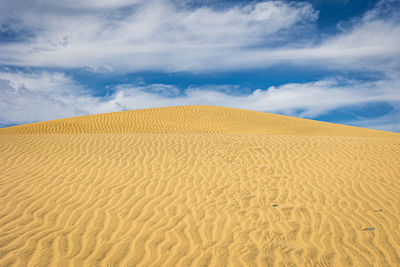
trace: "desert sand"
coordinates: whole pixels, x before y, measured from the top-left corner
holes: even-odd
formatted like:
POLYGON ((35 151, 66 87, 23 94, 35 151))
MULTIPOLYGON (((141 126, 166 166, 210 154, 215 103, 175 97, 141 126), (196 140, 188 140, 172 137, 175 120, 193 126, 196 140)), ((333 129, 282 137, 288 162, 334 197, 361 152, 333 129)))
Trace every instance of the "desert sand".
POLYGON ((185 106, 120 112, 63 119, 0 129, 0 266, 400 266, 400 134, 339 125, 259 112, 210 106, 185 106))

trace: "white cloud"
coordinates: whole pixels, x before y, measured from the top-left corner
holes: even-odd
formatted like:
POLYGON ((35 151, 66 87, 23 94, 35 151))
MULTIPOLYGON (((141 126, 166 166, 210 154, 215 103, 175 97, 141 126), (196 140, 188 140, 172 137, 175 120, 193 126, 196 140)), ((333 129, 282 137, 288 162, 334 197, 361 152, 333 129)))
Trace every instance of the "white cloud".
POLYGON ((14 0, 1 0, 0 3, 3 8, 0 14, 4 16, 17 15, 24 13, 28 10, 36 12, 44 12, 62 13, 74 11, 76 12, 80 9, 86 9, 85 12, 92 11, 100 11, 97 9, 116 8, 120 8, 139 3, 144 0, 115 0, 111 1, 105 0, 65 0, 61 1, 43 0, 32 0, 28 1, 14 0), (73 9, 71 10, 64 10, 66 9, 73 9))
POLYGON ((345 122, 346 124, 354 126, 363 127, 380 130, 390 131, 395 132, 399 132, 400 134, 400 103, 398 102, 393 104, 395 107, 393 111, 387 114, 381 116, 370 118, 366 118, 360 117, 356 119, 358 120, 349 121, 345 122))
MULTIPOLYGON (((315 82, 286 84, 281 86, 255 90, 248 95, 234 95, 230 94, 229 86, 212 86, 193 88, 186 88, 181 94, 175 86, 162 84, 140 85, 117 85, 111 96, 97 97, 84 92, 83 88, 69 77, 57 72, 27 73, 12 73, 2 71, 0 75, 0 109, 2 113, 0 117, 0 125, 16 124, 74 116, 146 108, 185 105, 215 105, 240 108, 311 118, 339 108, 364 105, 371 103, 388 102, 393 104, 399 111, 400 96, 398 92, 400 88, 400 79, 392 79, 370 82, 362 82, 343 79, 327 79, 315 82), (65 94, 64 89, 70 93, 65 94)), ((390 123, 390 117, 385 120, 386 125, 365 121, 364 125, 360 122, 360 126, 374 126, 390 130, 395 129, 396 120, 390 123)))
POLYGON ((30 91, 43 93, 56 94, 60 96, 70 95, 72 93, 77 93, 77 89, 80 88, 78 84, 69 77, 63 73, 59 72, 50 72, 46 71, 40 72, 23 72, 19 71, 15 72, 9 71, 0 72, 0 79, 7 80, 14 89, 18 91, 19 90, 29 88, 30 91))
MULTIPOLYGON (((400 25, 398 16, 390 7, 395 1, 383 0, 372 10, 346 28, 339 34, 324 39, 318 43, 312 37, 318 13, 306 2, 267 1, 255 4, 235 5, 222 9, 214 9, 210 7, 182 8, 170 0, 156 0, 142 1, 130 0, 108 1, 63 1, 37 0, 26 6, 19 4, 15 11, 2 14, 3 30, 10 30, 18 34, 26 36, 17 42, 0 43, 0 64, 27 66, 66 67, 85 67, 96 72, 113 71, 161 70, 166 71, 188 71, 222 70, 271 66, 275 64, 314 64, 322 67, 339 69, 348 68, 383 70, 400 67, 400 25)), ((4 10, 14 10, 15 1, 3 0, 4 10)))
MULTIPOLYGON (((72 0, 58 4, 43 1, 34 1, 35 8, 20 8, 9 14, 4 14, 3 26, 19 33, 30 33, 30 37, 19 42, 0 43, 0 63, 13 65, 57 67, 87 67, 95 70, 102 67, 130 71, 146 69, 179 70, 196 70, 213 69, 218 65, 226 67, 230 57, 237 58, 241 52, 251 51, 253 46, 273 46, 287 42, 294 35, 299 36, 306 31, 302 28, 316 20, 317 12, 313 10, 310 4, 276 1, 270 1, 241 6, 236 5, 226 9, 217 10, 209 7, 202 7, 194 9, 179 8, 172 1, 151 0, 137 3, 125 8, 98 9, 95 1, 84 1, 89 8, 69 10, 61 9, 61 5, 72 6, 72 0)), ((132 2, 120 0, 121 4, 132 2)))
POLYGON ((56 94, 49 94, 46 92, 37 91, 23 87, 13 87, 8 80, 0 79, 0 96, 1 94, 0 103, 0 126, 25 123, 33 122, 80 115, 84 114, 85 111, 74 105, 70 105, 68 104, 56 94))

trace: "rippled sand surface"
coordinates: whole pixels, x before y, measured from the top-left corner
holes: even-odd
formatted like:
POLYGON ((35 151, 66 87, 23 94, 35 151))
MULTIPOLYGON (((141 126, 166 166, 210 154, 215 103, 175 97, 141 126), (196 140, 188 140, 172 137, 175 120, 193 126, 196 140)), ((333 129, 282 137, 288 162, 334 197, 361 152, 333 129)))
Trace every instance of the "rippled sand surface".
POLYGON ((208 106, 187 106, 122 112, 71 118, 0 129, 0 266, 400 266, 400 134, 370 130, 245 110, 208 106))

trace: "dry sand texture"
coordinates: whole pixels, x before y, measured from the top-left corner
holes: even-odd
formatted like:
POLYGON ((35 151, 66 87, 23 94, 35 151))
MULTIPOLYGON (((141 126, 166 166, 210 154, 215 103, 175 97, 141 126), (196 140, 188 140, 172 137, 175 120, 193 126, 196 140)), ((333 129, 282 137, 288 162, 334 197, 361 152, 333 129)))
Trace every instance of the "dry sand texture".
POLYGON ((243 110, 206 106, 188 106, 123 112, 66 119, 0 129, 0 266, 319 266, 400 266, 400 134, 389 133, 243 110))

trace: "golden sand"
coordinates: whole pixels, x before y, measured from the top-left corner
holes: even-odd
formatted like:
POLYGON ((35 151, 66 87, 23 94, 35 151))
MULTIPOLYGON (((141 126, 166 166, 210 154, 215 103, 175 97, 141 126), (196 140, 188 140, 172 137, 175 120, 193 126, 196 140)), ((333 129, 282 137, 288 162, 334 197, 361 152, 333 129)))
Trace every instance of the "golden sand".
POLYGON ((358 128, 251 111, 210 106, 186 106, 121 112, 71 118, 0 129, 0 266, 319 266, 400 266, 400 134, 358 128))

